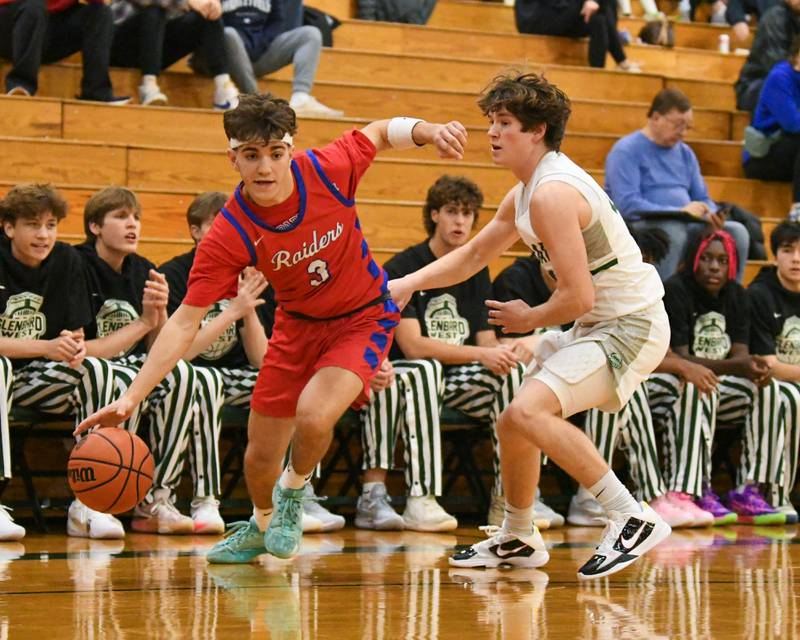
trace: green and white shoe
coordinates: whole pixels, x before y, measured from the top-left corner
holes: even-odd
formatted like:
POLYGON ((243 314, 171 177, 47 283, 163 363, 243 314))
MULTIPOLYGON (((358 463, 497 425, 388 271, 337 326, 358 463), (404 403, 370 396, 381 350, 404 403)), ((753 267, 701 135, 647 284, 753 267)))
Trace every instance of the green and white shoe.
POLYGON ((236 564, 247 563, 266 552, 264 545, 264 535, 259 529, 254 518, 251 517, 249 521, 240 521, 233 523, 229 526, 224 538, 219 542, 208 552, 207 557, 208 562, 214 564, 236 564))
POLYGON ((268 528, 264 536, 264 546, 269 554, 285 559, 290 558, 297 553, 302 536, 302 526, 303 504, 305 492, 305 488, 295 489, 281 488, 278 481, 274 487, 272 496, 273 508, 273 515, 268 528))

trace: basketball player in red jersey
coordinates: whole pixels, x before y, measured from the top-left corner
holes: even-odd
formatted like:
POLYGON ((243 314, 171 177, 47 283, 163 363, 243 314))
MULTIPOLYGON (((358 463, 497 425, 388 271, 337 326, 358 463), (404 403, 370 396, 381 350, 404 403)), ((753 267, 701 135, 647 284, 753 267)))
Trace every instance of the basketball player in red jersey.
POLYGON ((82 421, 75 433, 98 425, 109 426, 123 422, 190 347, 208 307, 216 301, 236 297, 239 275, 248 267, 255 267, 263 276, 246 278, 237 293, 252 296, 253 305, 268 281, 274 289, 278 306, 273 334, 252 396, 244 474, 255 508, 250 521, 232 524, 229 534, 208 553, 210 563, 245 563, 265 552, 284 558, 292 557, 300 546, 303 487, 330 445, 334 425, 349 405, 358 406, 368 398, 369 382, 386 357, 400 313, 389 295, 384 272, 373 260, 361 229, 354 203, 355 189, 377 152, 433 144, 442 158, 461 159, 467 135, 461 123, 435 124, 412 118, 396 118, 369 123, 363 129, 349 131, 325 147, 293 156, 296 116, 286 101, 266 95, 244 95, 236 109, 224 113, 224 125, 229 144, 228 157, 242 180, 198 248, 184 301, 165 324, 136 379, 121 398, 82 421), (291 463, 281 472, 283 456, 291 443, 291 463))

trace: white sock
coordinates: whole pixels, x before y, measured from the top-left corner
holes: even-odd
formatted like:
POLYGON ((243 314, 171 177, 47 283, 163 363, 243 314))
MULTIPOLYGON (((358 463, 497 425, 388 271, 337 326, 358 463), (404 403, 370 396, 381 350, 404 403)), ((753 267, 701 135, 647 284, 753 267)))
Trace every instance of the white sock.
POLYGON ((638 513, 642 511, 641 506, 615 475, 611 469, 595 484, 589 488, 589 492, 597 499, 607 512, 612 511, 627 513, 638 513))
POLYGON ((299 474, 294 471, 290 463, 285 469, 280 479, 279 486, 285 489, 302 489, 312 476, 313 475, 313 471, 307 475, 299 474))
POLYGON ((229 74, 225 73, 214 76, 213 81, 217 90, 224 89, 226 85, 230 82, 230 78, 229 74))
POLYGON ((594 500, 593 494, 589 492, 586 488, 579 484, 579 487, 576 496, 578 502, 585 502, 589 500, 594 500))
POLYGON ((529 507, 523 508, 519 508, 511 506, 506 500, 504 511, 504 516, 503 529, 512 534, 519 537, 528 537, 532 535, 533 531, 533 524, 534 506, 532 503, 529 507))
POLYGON ((305 102, 309 99, 310 95, 309 93, 300 91, 294 91, 290 99, 290 106, 293 104, 301 104, 305 102))
POLYGON ((142 75, 142 87, 157 88, 158 86, 158 76, 151 74, 142 75))
POLYGON ((369 494, 374 487, 380 485, 385 484, 381 482, 365 482, 362 487, 362 494, 365 495, 369 494))
POLYGON ((272 508, 266 509, 260 509, 254 505, 253 510, 253 516, 255 520, 260 531, 265 532, 269 524, 272 516, 273 510, 272 508))

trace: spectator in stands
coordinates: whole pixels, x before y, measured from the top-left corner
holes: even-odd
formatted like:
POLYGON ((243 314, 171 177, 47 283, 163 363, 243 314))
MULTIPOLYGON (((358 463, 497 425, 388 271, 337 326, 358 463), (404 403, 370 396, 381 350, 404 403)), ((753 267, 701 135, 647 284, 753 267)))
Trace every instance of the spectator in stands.
POLYGON ((235 108, 238 103, 238 90, 230 79, 224 41, 224 29, 220 0, 112 0, 116 26, 111 53, 111 62, 115 66, 141 69, 142 82, 138 89, 140 105, 166 105, 168 98, 158 85, 158 77, 160 73, 188 54, 197 53, 207 61, 207 74, 213 76, 214 90, 212 105, 214 109, 223 110, 235 108))
POLYGON ((620 70, 640 72, 639 66, 627 59, 617 31, 617 0, 521 0, 515 2, 515 15, 517 28, 520 33, 573 37, 589 37, 588 60, 591 67, 604 68, 607 54, 611 55, 620 70))
POLYGON ((0 57, 11 59, 12 66, 5 80, 5 91, 11 95, 35 95, 38 89, 38 76, 41 63, 55 62, 80 51, 82 55, 83 71, 79 99, 99 101, 116 104, 126 104, 130 98, 114 96, 109 75, 109 59, 113 28, 112 12, 103 0, 90 0, 83 2, 75 0, 0 0, 0 57))
POLYGON ((765 12, 759 21, 757 30, 752 44, 750 53, 740 72, 739 78, 734 86, 738 109, 753 112, 756 107, 761 89, 765 79, 774 64, 787 58, 792 41, 800 32, 800 0, 784 0, 765 12))
MULTIPOLYGON (((144 361, 148 350, 167 318, 168 287, 164 276, 156 271, 152 263, 136 253, 141 229, 141 207, 134 193, 123 187, 111 186, 98 191, 87 201, 84 211, 85 242, 77 247, 83 259, 91 297, 92 319, 85 325, 87 354, 108 360, 113 371, 117 398, 127 389, 144 361)), ((150 447, 155 463, 153 485, 145 499, 135 510, 131 526, 135 531, 166 534, 223 533, 224 525, 217 510, 197 507, 198 497, 206 495, 204 477, 213 472, 199 463, 207 461, 194 450, 192 456, 195 493, 191 518, 180 513, 174 505, 174 491, 179 481, 187 444, 200 438, 210 438, 210 426, 197 419, 195 405, 203 406, 216 402, 209 391, 197 382, 194 368, 181 360, 123 426, 135 433, 145 415, 150 421, 150 447)))
MULTIPOLYGON (((196 435, 189 446, 194 456, 206 460, 196 466, 210 471, 205 475, 206 485, 193 503, 193 510, 212 512, 219 507, 215 496, 220 494, 220 477, 219 441, 222 425, 222 405, 248 409, 260 366, 267 349, 267 338, 271 333, 274 321, 275 301, 270 287, 263 293, 263 301, 248 287, 241 287, 239 296, 214 303, 207 312, 201 329, 185 357, 193 365, 200 385, 209 390, 216 402, 199 405, 199 423, 213 425, 209 433, 196 435)), ((196 197, 187 210, 187 222, 195 248, 164 263, 159 269, 166 277, 169 289, 168 314, 174 313, 184 299, 197 245, 209 230, 215 218, 229 197, 220 192, 207 192, 196 197)), ((309 483, 306 490, 308 499, 303 502, 303 532, 335 530, 344 527, 344 518, 330 513, 317 500, 309 483)))
MULTIPOLYGON (((11 360, 4 355, 0 355, 0 383, 2 387, 0 391, 0 481, 7 483, 12 475, 12 469, 10 445, 9 414, 12 404, 13 366, 11 360)), ((0 504, 0 542, 18 540, 25 536, 25 529, 14 522, 7 508, 0 504)), ((0 341, 0 351, 4 351, 2 341, 0 341)))
POLYGON ((744 171, 748 178, 791 182, 793 202, 788 217, 796 222, 800 217, 800 34, 793 40, 788 59, 777 63, 770 72, 763 86, 750 126, 745 132, 744 171))
MULTIPOLYGON (((5 235, 0 240, 0 340, 0 352, 13 363, 13 403, 52 414, 75 416, 77 423, 113 398, 113 374, 108 362, 87 355, 83 329, 92 317, 82 258, 72 246, 57 241, 57 228, 67 211, 67 204, 56 190, 45 184, 25 184, 14 186, 0 202, 0 217, 5 235)), ((118 538, 124 535, 121 525, 113 516, 90 510, 77 499, 70 505, 67 531, 69 535, 97 538, 118 538)), ((6 515, 0 514, 3 532, 20 535, 6 515)))
POLYGON ((748 24, 748 15, 756 19, 760 22, 763 15, 772 7, 780 4, 781 0, 726 0, 725 18, 728 24, 732 26, 732 30, 736 39, 744 44, 750 33, 750 28, 748 24))
MULTIPOLYGON (((494 426, 497 416, 508 404, 521 384, 524 366, 512 348, 499 343, 488 323, 488 312, 484 302, 491 292, 488 268, 456 286, 416 293, 403 311, 390 356, 394 371, 394 382, 377 391, 371 402, 362 412, 365 475, 362 494, 358 501, 356 526, 367 528, 404 528, 429 531, 451 530, 457 526, 456 519, 444 511, 434 498, 442 492, 439 406, 450 407, 494 426), (392 465, 397 437, 402 434, 404 440, 407 484, 410 495, 402 519, 390 508, 384 483, 386 472, 392 465)), ((383 265, 390 279, 399 278, 420 268, 466 243, 476 224, 483 197, 477 185, 463 177, 442 176, 429 189, 423 211, 423 220, 428 239, 403 251, 383 265)), ((489 521, 499 525, 504 515, 498 461, 495 455, 495 490, 489 521)))
POLYGON ((800 223, 784 221, 773 229, 770 240, 776 265, 763 267, 748 289, 752 326, 750 344, 751 351, 766 358, 777 386, 778 397, 771 393, 775 387, 765 387, 759 395, 760 416, 770 422, 770 433, 781 434, 768 442, 760 442, 773 448, 755 455, 762 461, 763 477, 759 479, 767 481, 768 499, 790 524, 798 522, 798 512, 789 500, 797 476, 800 435, 800 223))
POLYGON ((707 230, 692 237, 686 248, 681 271, 666 282, 664 303, 670 320, 671 350, 657 373, 651 374, 647 384, 651 410, 656 421, 665 427, 665 477, 671 499, 676 502, 694 500, 700 509, 711 513, 710 523, 721 524, 738 521, 755 524, 783 524, 786 518, 766 502, 757 485, 759 466, 765 463, 754 455, 761 439, 771 440, 770 425, 758 417, 756 398, 759 387, 773 386, 771 366, 765 357, 749 353, 750 331, 749 305, 744 289, 733 280, 737 257, 732 237, 723 230, 707 230), (718 423, 744 423, 741 461, 738 472, 737 487, 728 493, 724 505, 711 488, 712 443, 718 423), (676 358, 702 366, 701 373, 679 379, 676 358), (675 373, 665 373, 668 368, 675 368, 675 373))
POLYGON ((700 225, 711 225, 717 228, 724 228, 734 237, 737 247, 739 270, 736 278, 741 278, 750 243, 750 233, 741 223, 726 219, 724 214, 709 196, 695 154, 683 140, 685 132, 692 127, 693 117, 691 103, 683 93, 676 89, 664 89, 655 96, 648 112, 648 121, 644 128, 618 140, 607 156, 605 171, 606 189, 615 204, 632 227, 638 230, 651 227, 664 229, 670 238, 670 248, 665 257, 655 265, 663 280, 675 273, 691 229, 700 225))
MULTIPOLYGON (((225 45, 232 76, 241 90, 248 93, 259 93, 257 78, 270 74, 290 64, 294 65, 294 73, 290 105, 298 117, 313 117, 336 118, 343 116, 343 112, 326 106, 317 100, 311 93, 322 47, 322 36, 320 30, 311 26, 301 26, 298 12, 293 10, 289 0, 222 0, 222 7, 225 26, 225 45)), ((208 64, 200 58, 196 64, 203 65, 208 64)))

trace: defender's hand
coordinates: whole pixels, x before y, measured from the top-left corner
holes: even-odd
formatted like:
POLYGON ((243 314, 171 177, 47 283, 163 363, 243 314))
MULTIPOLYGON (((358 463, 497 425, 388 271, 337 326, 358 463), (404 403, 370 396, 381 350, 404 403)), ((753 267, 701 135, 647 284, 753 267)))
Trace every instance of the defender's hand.
POLYGON ((530 315, 531 307, 521 300, 518 299, 507 302, 501 302, 493 300, 488 300, 484 303, 490 308, 488 324, 502 327, 502 333, 510 333, 525 334, 529 333, 535 328, 530 321, 530 315))

